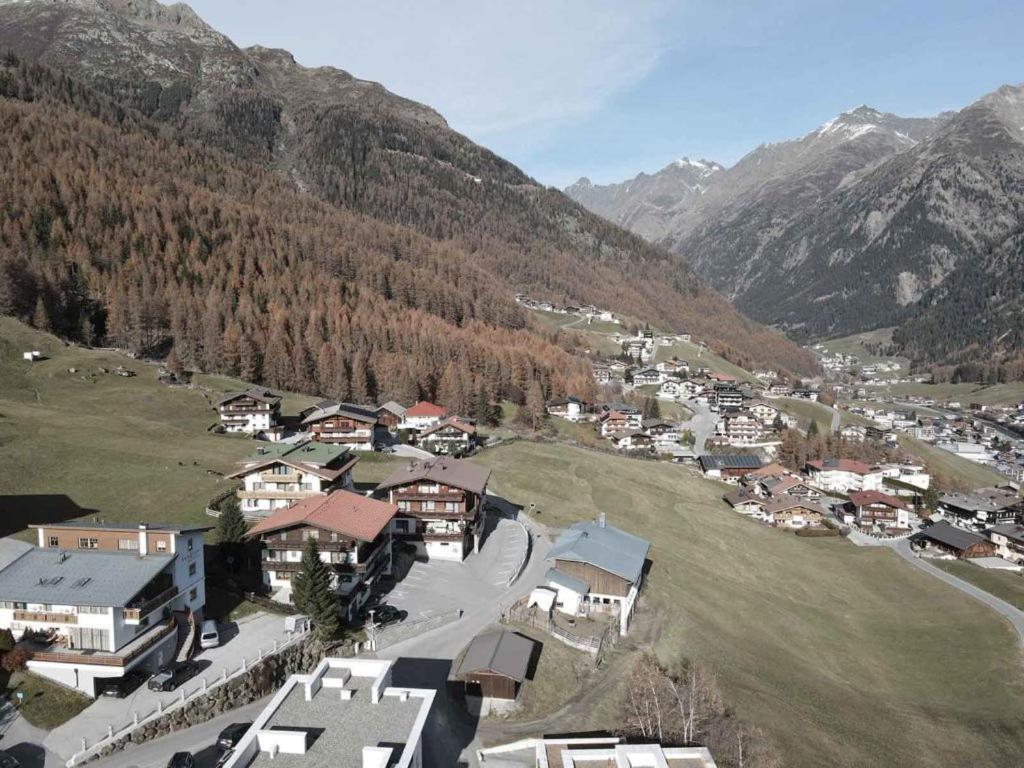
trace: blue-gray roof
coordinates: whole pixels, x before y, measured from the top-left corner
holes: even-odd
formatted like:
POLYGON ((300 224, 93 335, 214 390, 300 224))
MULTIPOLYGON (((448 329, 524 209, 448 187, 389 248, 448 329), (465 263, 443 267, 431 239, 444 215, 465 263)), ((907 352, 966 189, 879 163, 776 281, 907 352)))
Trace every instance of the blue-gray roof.
POLYGON ((581 580, 565 573, 556 568, 550 568, 545 575, 545 580, 558 586, 564 587, 584 596, 589 593, 589 586, 581 580))
POLYGON ((732 455, 726 454, 704 454, 699 457, 698 460, 705 471, 713 469, 749 469, 754 470, 759 469, 762 465, 761 459, 755 455, 736 454, 732 455))
POLYGON ((0 600, 59 605, 82 605, 98 607, 125 607, 156 576, 174 559, 175 555, 148 555, 144 557, 132 552, 62 550, 36 547, 26 552, 0 572, 0 600))
POLYGON ((641 576, 650 542, 611 526, 590 522, 581 522, 574 524, 558 537, 549 554, 549 559, 563 560, 591 564, 631 582, 637 582, 641 576))

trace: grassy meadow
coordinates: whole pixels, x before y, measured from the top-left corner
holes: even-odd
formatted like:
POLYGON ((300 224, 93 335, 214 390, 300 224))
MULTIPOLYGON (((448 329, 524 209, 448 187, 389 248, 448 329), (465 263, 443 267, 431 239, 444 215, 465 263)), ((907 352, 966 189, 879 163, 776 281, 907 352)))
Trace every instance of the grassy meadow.
MULTIPOLYGON (((806 539, 762 526, 731 512, 719 499, 724 488, 672 465, 634 461, 565 447, 521 442, 486 451, 474 460, 493 468, 492 491, 523 505, 538 504, 537 520, 555 528, 605 512, 610 523, 652 540, 652 566, 641 609, 659 615, 662 625, 654 650, 665 660, 686 655, 714 669, 731 704, 752 724, 762 727, 776 744, 787 767, 880 766, 1019 765, 1024 688, 1020 654, 1012 629, 984 606, 906 564, 888 551, 857 548, 842 539, 806 539)), ((580 722, 564 723, 565 728, 600 729, 616 723, 618 698, 609 695, 580 722)))
POLYGON ((931 560, 932 564, 958 577, 1024 611, 1024 578, 1023 574, 1007 571, 986 569, 969 562, 961 561, 931 560))

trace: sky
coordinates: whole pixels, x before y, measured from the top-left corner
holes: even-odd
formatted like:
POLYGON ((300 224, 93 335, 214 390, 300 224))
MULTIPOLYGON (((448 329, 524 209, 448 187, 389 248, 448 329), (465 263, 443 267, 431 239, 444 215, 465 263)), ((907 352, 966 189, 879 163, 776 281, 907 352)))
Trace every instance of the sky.
POLYGON ((213 26, 243 46, 255 44, 287 49, 305 66, 335 66, 437 109, 454 129, 512 161, 541 182, 562 187, 583 176, 602 184, 657 170, 677 157, 706 158, 729 166, 757 145, 802 136, 838 113, 861 104, 907 116, 921 116, 962 107, 1003 84, 1024 82, 1024 7, 1019 0, 759 0, 333 0, 189 0, 189 4, 213 26))

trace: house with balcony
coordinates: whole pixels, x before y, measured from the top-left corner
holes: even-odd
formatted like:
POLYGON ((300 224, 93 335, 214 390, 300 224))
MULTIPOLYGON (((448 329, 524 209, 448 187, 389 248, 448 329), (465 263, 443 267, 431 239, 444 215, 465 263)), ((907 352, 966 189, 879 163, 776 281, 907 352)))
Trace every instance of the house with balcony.
POLYGON ((910 512, 908 506, 901 500, 888 494, 876 491, 854 491, 849 493, 849 498, 842 508, 843 521, 848 524, 854 523, 862 529, 870 529, 879 528, 885 531, 894 530, 908 530, 910 526, 910 512))
POLYGON ((36 526, 39 546, 30 548, 0 571, 0 628, 9 629, 31 654, 27 666, 34 672, 93 697, 105 681, 137 669, 152 671, 177 657, 179 623, 193 626, 201 619, 205 603, 205 580, 202 533, 210 528, 149 524, 134 527, 93 521, 36 526))
POLYGON ((940 496, 937 507, 938 512, 949 518, 956 518, 966 524, 979 528, 987 526, 1008 524, 1019 522, 1022 509, 1022 500, 1016 493, 997 488, 981 488, 969 493, 959 493, 953 492, 940 496))
POLYGON ((631 413, 617 410, 607 411, 600 416, 598 423, 598 429, 601 437, 608 438, 616 434, 622 434, 634 430, 640 430, 642 425, 642 415, 634 409, 631 413))
POLYGON ((796 528, 820 525, 827 514, 826 510, 817 504, 808 500, 783 494, 770 498, 764 508, 764 512, 767 522, 777 527, 796 528))
POLYGON ((416 441, 418 446, 437 455, 463 456, 471 452, 477 443, 478 435, 475 423, 469 420, 456 417, 452 417, 420 433, 416 441))
POLYGON ((391 523, 397 511, 396 505, 340 489, 327 495, 302 499, 285 508, 276 510, 251 528, 247 534, 248 538, 257 540, 262 544, 261 566, 264 584, 270 589, 273 599, 286 603, 291 603, 291 586, 294 575, 302 569, 302 556, 310 538, 316 539, 321 559, 331 567, 341 617, 352 624, 369 596, 372 585, 379 576, 391 572, 391 523))
POLYGON ((425 401, 420 401, 406 409, 401 423, 397 426, 399 430, 410 430, 418 433, 436 425, 448 418, 448 408, 425 401))
POLYGON ((762 425, 760 421, 752 416, 744 413, 730 413, 718 421, 715 432, 726 439, 726 444, 735 446, 752 445, 758 443, 762 436, 762 425))
POLYGON ((353 489, 352 470, 359 460, 347 446, 312 441, 298 444, 275 444, 259 447, 255 453, 237 464, 241 468, 227 477, 243 482, 237 493, 242 514, 249 519, 264 518, 274 510, 288 506, 294 502, 312 496, 319 496, 338 489, 349 490, 353 489))
POLYGON ((397 431, 399 425, 404 418, 406 408, 399 403, 392 401, 387 401, 373 410, 381 427, 392 433, 397 431))
POLYGON ((313 440, 318 442, 344 446, 353 450, 373 450, 381 437, 377 430, 383 431, 375 410, 347 403, 323 402, 306 412, 302 421, 302 427, 311 434, 313 440))
POLYGON ((280 418, 280 409, 281 397, 262 387, 252 387, 244 391, 229 393, 216 402, 222 428, 228 433, 243 433, 253 435, 261 432, 271 433, 278 429, 278 422, 280 418))
POLYGON ((588 407, 584 401, 574 396, 568 396, 568 397, 552 400, 548 402, 546 409, 548 414, 554 416, 575 422, 586 420, 588 407))
POLYGON ((848 493, 852 491, 882 491, 884 477, 881 468, 858 461, 849 459, 824 458, 824 459, 809 461, 806 466, 807 475, 812 485, 826 492, 848 493))
POLYGON ((469 462, 443 456, 428 460, 412 462, 395 470, 378 487, 376 493, 399 508, 391 529, 395 538, 414 545, 418 555, 433 559, 461 561, 470 553, 479 549, 484 523, 486 493, 491 470, 469 462))
POLYGON ((997 555, 1011 562, 1019 564, 1024 563, 1024 526, 1017 523, 1008 523, 994 526, 985 532, 995 547, 997 555))

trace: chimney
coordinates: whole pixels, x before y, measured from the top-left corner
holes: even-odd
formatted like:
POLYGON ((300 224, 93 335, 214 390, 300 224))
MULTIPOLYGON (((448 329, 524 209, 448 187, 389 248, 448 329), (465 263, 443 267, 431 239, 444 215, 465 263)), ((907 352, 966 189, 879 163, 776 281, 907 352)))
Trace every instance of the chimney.
POLYGON ((393 749, 388 747, 364 746, 362 750, 362 768, 386 768, 390 762, 393 749))
POLYGON ((146 556, 148 553, 148 538, 147 534, 148 530, 148 525, 145 523, 140 523, 138 536, 139 536, 138 546, 139 556, 146 556))
POLYGON ((606 528, 606 514, 603 512, 599 512, 597 519, 597 523, 598 527, 603 529, 606 528))

